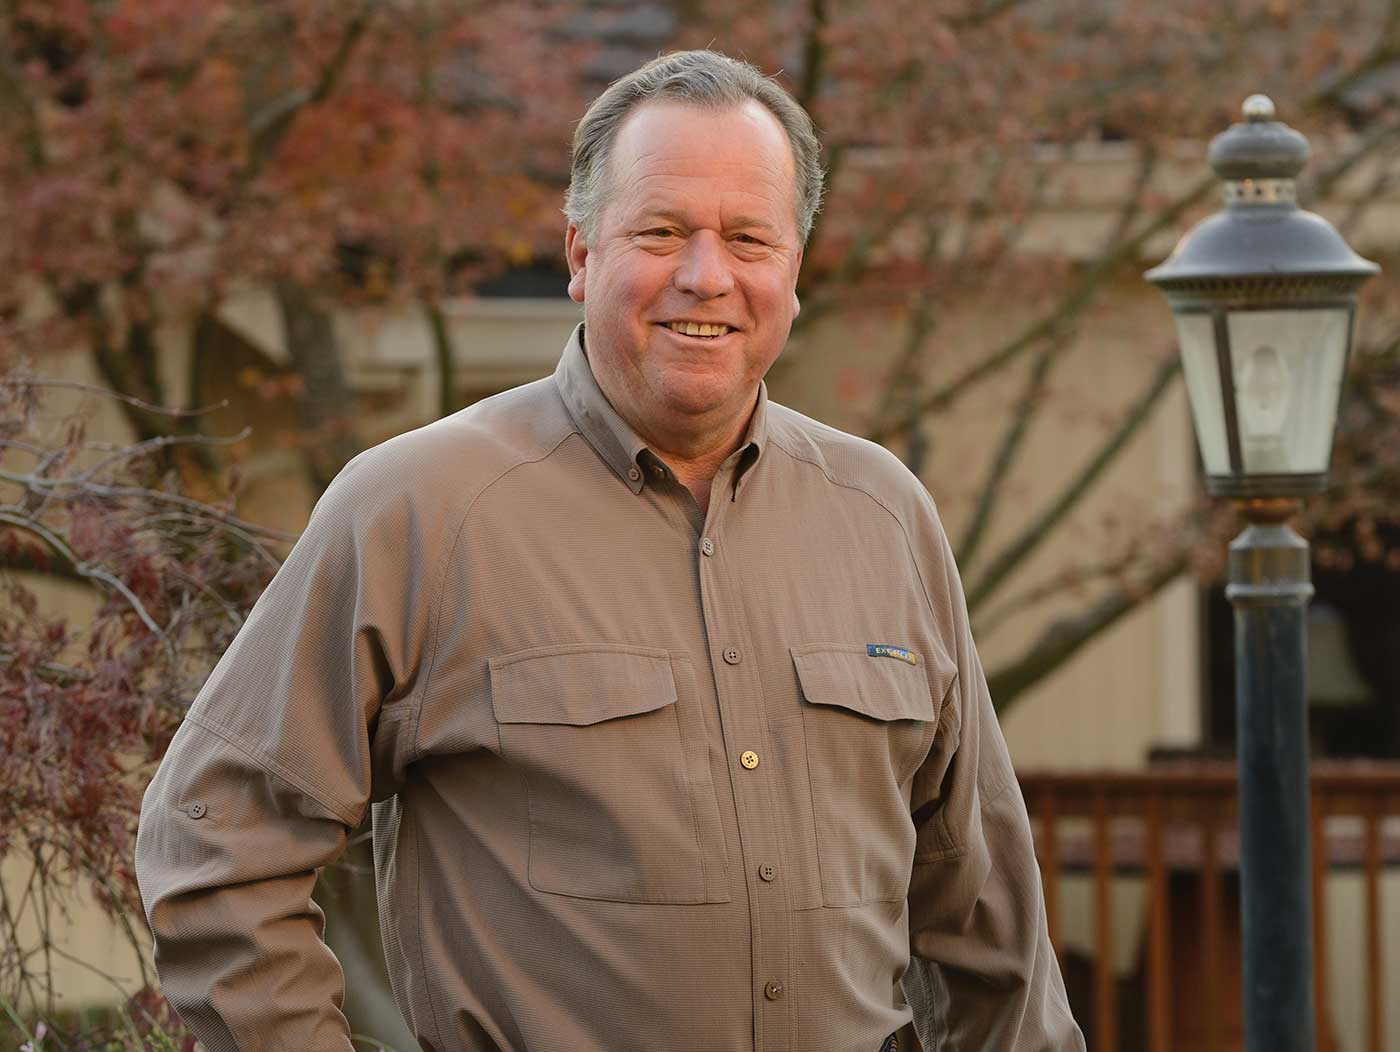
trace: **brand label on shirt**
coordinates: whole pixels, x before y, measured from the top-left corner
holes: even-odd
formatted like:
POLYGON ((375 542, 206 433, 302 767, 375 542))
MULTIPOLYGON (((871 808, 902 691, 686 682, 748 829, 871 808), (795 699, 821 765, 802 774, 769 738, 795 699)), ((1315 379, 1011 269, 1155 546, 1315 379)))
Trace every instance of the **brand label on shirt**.
POLYGON ((874 657, 888 657, 897 659, 912 665, 917 665, 917 658, 910 650, 887 644, 867 644, 867 655, 874 657))

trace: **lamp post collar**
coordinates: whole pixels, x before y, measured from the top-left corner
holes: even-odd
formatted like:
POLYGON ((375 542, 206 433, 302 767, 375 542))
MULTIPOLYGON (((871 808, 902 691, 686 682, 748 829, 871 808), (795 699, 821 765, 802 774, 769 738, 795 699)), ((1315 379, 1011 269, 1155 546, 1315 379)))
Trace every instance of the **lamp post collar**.
POLYGON ((1274 104, 1267 96, 1256 94, 1246 99, 1242 108, 1245 119, 1215 137, 1209 147, 1208 161, 1224 183, 1225 203, 1231 207, 1248 207, 1279 204, 1296 205, 1296 177, 1306 164, 1310 153, 1306 137, 1276 119, 1274 104))

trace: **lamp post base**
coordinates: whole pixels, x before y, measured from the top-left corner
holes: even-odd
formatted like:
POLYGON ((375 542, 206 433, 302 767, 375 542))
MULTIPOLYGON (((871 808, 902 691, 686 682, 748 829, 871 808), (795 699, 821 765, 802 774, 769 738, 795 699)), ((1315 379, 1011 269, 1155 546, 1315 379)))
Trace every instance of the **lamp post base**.
POLYGON ((1313 992, 1305 653, 1307 604, 1312 595, 1308 543, 1283 522, 1292 502, 1250 502, 1240 505, 1250 524, 1231 544, 1227 595, 1235 609, 1237 724, 1240 793, 1241 871, 1245 1052, 1314 1052, 1313 992))

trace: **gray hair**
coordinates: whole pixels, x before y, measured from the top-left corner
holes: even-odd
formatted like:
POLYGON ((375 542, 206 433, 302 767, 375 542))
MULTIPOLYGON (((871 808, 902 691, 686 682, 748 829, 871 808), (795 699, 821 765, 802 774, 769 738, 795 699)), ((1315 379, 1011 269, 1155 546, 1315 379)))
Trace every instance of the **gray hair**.
POLYGON ((611 84, 589 108, 574 131, 571 176, 563 211, 570 221, 588 238, 609 195, 608 165, 613 142, 626 116, 643 101, 670 100, 713 109, 726 109, 753 99, 766 107, 783 127, 792 150, 797 191, 796 218, 801 243, 805 244, 821 202, 824 175, 817 158, 820 147, 810 116, 787 91, 750 64, 711 50, 693 50, 662 55, 611 84))

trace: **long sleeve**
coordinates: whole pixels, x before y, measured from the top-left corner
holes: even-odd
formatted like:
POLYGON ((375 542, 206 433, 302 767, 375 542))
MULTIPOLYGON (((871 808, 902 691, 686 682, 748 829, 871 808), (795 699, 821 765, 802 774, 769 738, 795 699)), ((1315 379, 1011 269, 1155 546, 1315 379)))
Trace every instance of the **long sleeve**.
POLYGON ((351 1048, 340 965, 323 941, 324 914, 310 898, 318 870, 335 859, 372 800, 391 795, 401 776, 429 621, 427 583, 437 579, 439 527, 394 479, 393 454, 353 461, 321 498, 304 533, 191 706, 144 796, 135 853, 136 874, 154 941, 154 960, 164 994, 209 1052, 348 1052, 351 1048))
POLYGON ((924 576, 951 642, 949 653, 957 664, 957 677, 941 719, 934 747, 914 781, 911 805, 918 836, 909 895, 911 964, 903 982, 921 1044, 933 1052, 1084 1052, 1084 1039, 1071 1015, 1058 965, 1050 944, 1040 880, 1027 813, 972 638, 962 588, 945 535, 937 528, 941 560, 934 560, 924 576))

